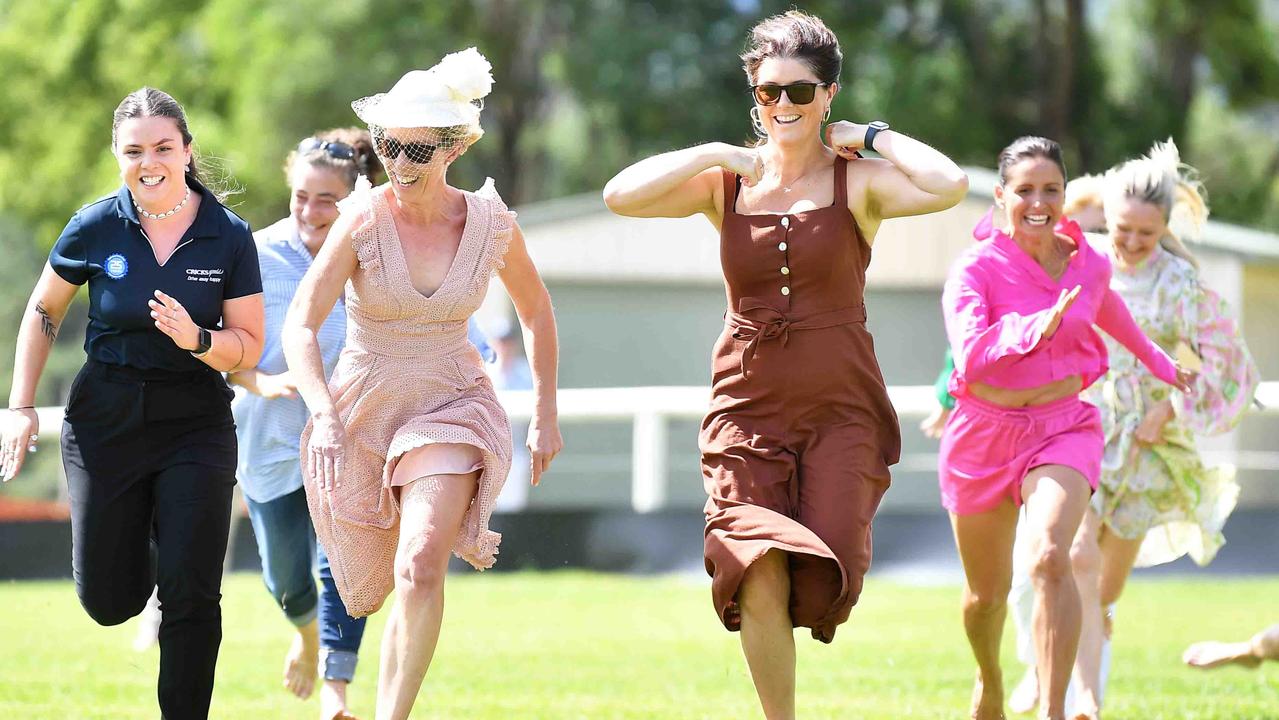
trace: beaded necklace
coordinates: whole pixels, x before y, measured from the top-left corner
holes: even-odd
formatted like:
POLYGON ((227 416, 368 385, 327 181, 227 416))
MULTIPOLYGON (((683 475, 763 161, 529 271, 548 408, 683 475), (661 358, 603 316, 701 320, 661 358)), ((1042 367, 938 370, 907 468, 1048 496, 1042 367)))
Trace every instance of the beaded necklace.
POLYGON ((164 219, 175 214, 184 208, 189 200, 191 193, 190 187, 187 185, 184 197, 181 202, 169 211, 162 213, 152 213, 144 209, 134 200, 135 207, 140 214, 145 217, 156 220, 164 219))

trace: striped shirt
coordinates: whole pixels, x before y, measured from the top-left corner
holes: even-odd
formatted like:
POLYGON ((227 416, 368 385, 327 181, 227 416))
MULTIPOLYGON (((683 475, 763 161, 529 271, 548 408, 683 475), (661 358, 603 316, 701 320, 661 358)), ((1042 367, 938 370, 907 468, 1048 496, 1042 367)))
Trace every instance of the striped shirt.
MULTIPOLYGON (((250 393, 238 393, 232 407, 238 435, 238 459, 237 476, 246 495, 255 502, 264 503, 299 489, 302 485, 299 462, 299 438, 308 418, 307 408, 301 397, 269 399, 250 393)), ((263 350, 257 371, 275 376, 288 370, 281 341, 281 332, 288 309, 304 275, 314 260, 298 235, 292 218, 286 218, 254 234, 262 277, 265 318, 263 350)), ((343 299, 339 298, 317 334, 326 377, 332 372, 344 344, 346 329, 346 311, 343 299)))

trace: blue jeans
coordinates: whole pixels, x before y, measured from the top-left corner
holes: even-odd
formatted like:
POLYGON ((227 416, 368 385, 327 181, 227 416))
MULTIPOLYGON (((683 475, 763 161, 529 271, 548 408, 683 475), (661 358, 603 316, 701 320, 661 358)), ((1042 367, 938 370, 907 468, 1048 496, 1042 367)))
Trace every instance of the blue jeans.
POLYGON ((265 585, 290 621, 300 627, 318 618, 319 635, 325 679, 350 682, 354 676, 357 657, 367 619, 350 617, 337 591, 326 554, 315 538, 304 490, 300 489, 264 504, 245 498, 260 555, 265 585), (317 561, 321 583, 318 593, 312 571, 317 561))

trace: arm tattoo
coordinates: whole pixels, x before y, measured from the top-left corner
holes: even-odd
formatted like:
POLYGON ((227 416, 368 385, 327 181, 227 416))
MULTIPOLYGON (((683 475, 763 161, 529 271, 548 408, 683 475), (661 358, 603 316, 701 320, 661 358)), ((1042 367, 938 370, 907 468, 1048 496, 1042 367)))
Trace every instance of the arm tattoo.
POLYGON ((38 301, 36 305, 35 309, 41 320, 41 331, 52 345, 56 339, 58 330, 57 323, 54 322, 49 313, 42 303, 38 301))

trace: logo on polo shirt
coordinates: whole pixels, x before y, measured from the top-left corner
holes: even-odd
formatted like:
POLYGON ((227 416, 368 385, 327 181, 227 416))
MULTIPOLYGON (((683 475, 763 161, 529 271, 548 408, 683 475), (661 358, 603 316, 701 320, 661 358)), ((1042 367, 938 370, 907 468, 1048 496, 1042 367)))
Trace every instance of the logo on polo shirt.
POLYGON ((188 281, 196 282, 217 283, 221 283, 224 270, 216 268, 212 269, 188 268, 186 271, 188 281))
POLYGON ((121 254, 117 253, 109 256, 104 263, 104 268, 107 275, 113 279, 120 279, 126 276, 128 272, 128 260, 121 254))

